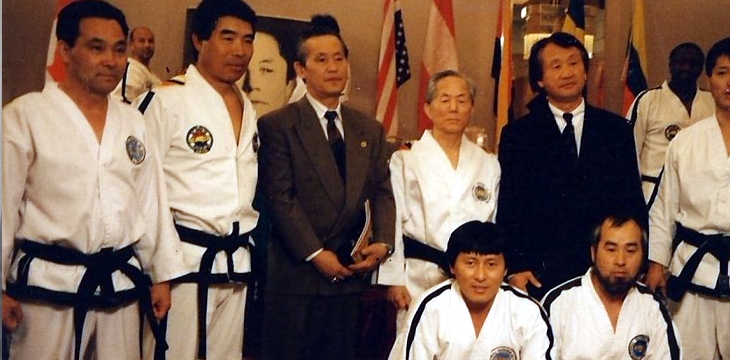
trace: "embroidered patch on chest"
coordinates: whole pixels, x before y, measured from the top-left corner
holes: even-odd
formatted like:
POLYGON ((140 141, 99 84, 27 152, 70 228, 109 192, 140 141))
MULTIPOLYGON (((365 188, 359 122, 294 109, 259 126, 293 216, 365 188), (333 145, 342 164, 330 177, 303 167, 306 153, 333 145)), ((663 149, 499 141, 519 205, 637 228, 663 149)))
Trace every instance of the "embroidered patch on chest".
POLYGON ((638 360, 642 359, 646 356, 650 339, 647 335, 636 335, 630 342, 628 346, 628 350, 630 357, 634 360, 638 360))
POLYGON ((501 346, 503 347, 498 347, 493 349, 490 354, 490 360, 516 360, 517 358, 516 352, 512 348, 501 346))
POLYGON ((188 145, 195 153, 202 154, 208 153, 212 148, 214 139, 211 133, 208 129, 203 126, 195 126, 190 129, 187 134, 186 139, 188 145))
POLYGON ((133 164, 137 165, 141 164, 144 160, 146 156, 146 149, 143 143, 139 140, 133 136, 129 136, 126 140, 125 145, 127 153, 129 157, 133 164))
POLYGON ((478 183, 473 186, 472 190, 472 194, 474 198, 478 201, 483 202, 487 202, 491 199, 491 195, 492 196, 490 192, 483 183, 478 183))

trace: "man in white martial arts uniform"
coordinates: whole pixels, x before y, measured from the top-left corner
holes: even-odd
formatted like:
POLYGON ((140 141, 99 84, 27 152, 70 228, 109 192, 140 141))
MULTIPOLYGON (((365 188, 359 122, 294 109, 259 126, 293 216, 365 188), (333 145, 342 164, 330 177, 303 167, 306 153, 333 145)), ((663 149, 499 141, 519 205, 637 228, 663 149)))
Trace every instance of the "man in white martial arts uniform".
POLYGON ((650 212, 649 270, 647 276, 647 286, 664 293, 670 298, 669 308, 682 336, 683 351, 687 359, 730 359, 730 327, 726 324, 730 316, 730 288, 728 268, 730 260, 730 37, 718 42, 708 51, 705 70, 708 77, 709 88, 715 101, 715 115, 707 118, 682 131, 670 144, 667 151, 664 175, 656 202, 650 212))
POLYGON ((419 297, 427 289, 447 279, 439 266, 445 264, 444 252, 450 233, 461 224, 473 220, 493 222, 495 218, 500 170, 496 156, 488 153, 465 137, 464 132, 471 118, 476 90, 473 82, 461 73, 451 70, 446 70, 433 75, 428 84, 424 109, 433 123, 433 130, 427 130, 412 148, 398 151, 392 156, 390 165, 392 185, 397 207, 396 238, 394 253, 379 269, 377 284, 389 285, 388 298, 399 310, 398 322, 401 326, 411 300, 419 297))
POLYGON ((171 295, 176 305, 169 313, 167 340, 170 346, 169 359, 203 359, 242 359, 244 310, 248 279, 250 275, 250 233, 257 224, 259 213, 252 207, 258 174, 256 116, 251 103, 235 82, 246 70, 252 54, 256 15, 247 4, 239 0, 202 0, 193 17, 192 39, 198 54, 197 63, 188 67, 186 73, 158 87, 136 101, 161 152, 170 205, 183 248, 188 274, 174 281, 171 295))
POLYGON ((643 191, 645 200, 650 208, 657 194, 667 146, 679 131, 714 113, 714 102, 710 93, 699 89, 696 82, 702 72, 704 64, 704 55, 700 47, 689 42, 678 45, 670 52, 669 59, 670 78, 659 87, 647 90, 639 94, 625 116, 634 127, 635 144, 641 170, 643 191))
POLYGON ((47 83, 43 91, 24 95, 3 108, 2 158, 3 162, 2 232, 2 323, 12 331, 10 359, 138 359, 140 353, 139 334, 140 308, 157 329, 155 318, 163 318, 170 306, 170 288, 167 281, 182 274, 182 254, 168 208, 158 155, 146 131, 140 114, 130 107, 113 100, 109 95, 121 77, 126 59, 126 20, 120 10, 103 1, 77 1, 59 11, 56 31, 60 53, 66 67, 66 78, 59 83, 47 83))
POLYGON ((553 327, 558 360, 610 360, 633 359, 676 360, 682 358, 677 331, 666 308, 646 286, 636 282, 646 261, 647 245, 646 233, 641 227, 638 218, 624 215, 612 215, 607 217, 595 228, 591 237, 591 252, 593 264, 586 274, 561 284, 547 293, 543 300, 543 306, 548 313, 553 327))
POLYGON ((135 100, 138 96, 160 84, 161 80, 149 68, 151 60, 155 52, 155 38, 153 33, 148 27, 137 27, 130 32, 129 39, 129 44, 131 55, 128 59, 127 66, 121 81, 114 90, 112 94, 114 97, 126 103, 130 103, 135 100))
POLYGON ((504 240, 496 224, 470 221, 457 228, 451 235, 446 252, 448 270, 453 278, 427 290, 409 311, 406 326, 398 335, 390 355, 389 360, 412 359, 446 360, 504 359, 517 360, 554 359, 553 334, 546 314, 537 302, 523 293, 503 283, 506 270, 504 254, 504 240))

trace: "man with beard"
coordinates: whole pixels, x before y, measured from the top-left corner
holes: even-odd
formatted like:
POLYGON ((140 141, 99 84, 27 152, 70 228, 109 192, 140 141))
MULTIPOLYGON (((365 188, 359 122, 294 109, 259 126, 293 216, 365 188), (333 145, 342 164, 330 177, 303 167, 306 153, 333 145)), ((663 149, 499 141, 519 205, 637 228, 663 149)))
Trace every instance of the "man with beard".
POLYGON ((682 359, 678 334, 666 308, 646 286, 636 282, 646 262, 648 241, 646 233, 637 217, 622 215, 612 215, 605 218, 595 228, 591 237, 591 255, 593 264, 586 274, 566 282, 547 293, 543 300, 543 306, 548 313, 553 327, 558 359, 682 359))
POLYGON ((642 176, 642 184, 645 200, 650 208, 656 197, 663 167, 666 150, 670 142, 679 131, 714 113, 714 101, 710 92, 698 89, 697 80, 703 71, 704 55, 698 44, 687 42, 676 46, 670 53, 669 58, 670 79, 664 82, 661 86, 641 92, 625 116, 634 128, 635 144, 642 176))

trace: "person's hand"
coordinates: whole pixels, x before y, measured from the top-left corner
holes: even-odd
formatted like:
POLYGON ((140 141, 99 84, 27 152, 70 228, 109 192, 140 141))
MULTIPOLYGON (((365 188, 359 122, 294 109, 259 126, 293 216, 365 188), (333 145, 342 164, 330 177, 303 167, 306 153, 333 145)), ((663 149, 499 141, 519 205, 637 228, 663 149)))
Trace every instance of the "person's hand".
POLYGON ((2 295, 2 323, 7 329, 11 331, 15 329, 22 323, 23 319, 23 315, 21 306, 20 302, 4 293, 2 295))
POLYGON ((650 260, 646 278, 646 285, 653 291, 660 294, 666 298, 667 269, 667 268, 661 264, 651 261, 650 260))
POLYGON ((411 301, 411 297, 408 291, 405 286, 389 286, 386 295, 386 299, 395 305, 398 310, 408 310, 408 307, 411 301))
POLYGON ((362 256, 362 260, 353 264, 348 266, 349 269, 357 273, 365 273, 374 270, 387 256, 389 248, 386 244, 377 242, 371 244, 360 251, 360 255, 362 256))
POLYGON ((311 260, 317 270, 328 280, 333 283, 338 282, 354 274, 353 271, 343 266, 339 261, 335 253, 328 250, 323 250, 311 260))
POLYGON ((539 288, 543 286, 539 281, 534 275, 531 271, 523 271, 525 272, 516 273, 510 276, 508 280, 509 284, 514 287, 519 289, 527 293, 527 283, 529 282, 534 286, 539 288))
POLYGON ((157 320, 161 320, 165 316, 169 310, 171 306, 171 293, 170 286, 169 282, 161 282, 152 286, 151 291, 151 298, 153 311, 154 315, 157 320))

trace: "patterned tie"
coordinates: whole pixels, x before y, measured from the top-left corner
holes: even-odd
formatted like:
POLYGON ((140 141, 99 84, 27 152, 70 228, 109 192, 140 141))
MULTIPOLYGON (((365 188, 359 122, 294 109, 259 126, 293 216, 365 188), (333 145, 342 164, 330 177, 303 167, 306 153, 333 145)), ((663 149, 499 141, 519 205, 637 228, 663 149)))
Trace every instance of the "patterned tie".
POLYGON ((328 110, 324 115, 327 120, 327 131, 328 141, 338 167, 339 173, 344 182, 346 176, 345 153, 345 145, 342 137, 335 124, 335 121, 337 117, 337 112, 328 110))
POLYGON ((578 157, 575 136, 574 128, 572 122, 573 114, 568 112, 563 114, 563 117, 566 122, 566 125, 563 131, 562 135, 564 147, 564 152, 567 163, 573 164, 577 161, 578 157))

